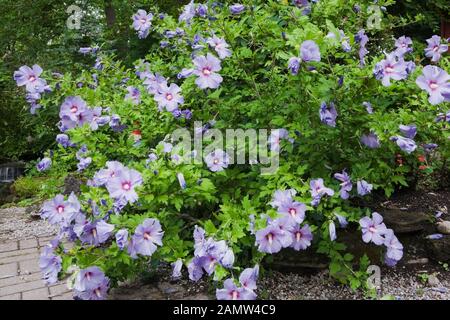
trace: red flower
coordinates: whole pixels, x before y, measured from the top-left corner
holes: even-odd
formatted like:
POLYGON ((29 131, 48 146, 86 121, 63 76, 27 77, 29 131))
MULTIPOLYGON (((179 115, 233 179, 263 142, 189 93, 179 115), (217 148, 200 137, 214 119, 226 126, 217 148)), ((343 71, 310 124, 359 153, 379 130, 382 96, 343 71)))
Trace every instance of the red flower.
POLYGON ((418 167, 420 168, 418 169, 422 170, 426 170, 428 167, 426 165, 422 165, 418 167))
POLYGON ((418 161, 422 163, 426 161, 426 159, 424 155, 419 155, 418 157, 418 161))

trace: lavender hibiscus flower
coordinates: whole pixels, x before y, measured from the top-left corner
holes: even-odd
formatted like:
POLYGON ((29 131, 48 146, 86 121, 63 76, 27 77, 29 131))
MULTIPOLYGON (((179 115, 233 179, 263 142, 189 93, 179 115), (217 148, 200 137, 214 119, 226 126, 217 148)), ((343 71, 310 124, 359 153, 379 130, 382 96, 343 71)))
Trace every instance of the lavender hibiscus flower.
POLYGON ((438 62, 441 58, 442 54, 448 51, 448 47, 449 48, 447 44, 441 44, 441 37, 435 35, 431 37, 432 38, 426 40, 428 44, 428 48, 425 48, 425 53, 426 57, 431 58, 432 63, 433 62, 438 62))
POLYGON ((106 187, 110 193, 110 197, 114 199, 125 199, 127 202, 132 203, 137 202, 138 196, 135 190, 135 187, 142 185, 142 178, 141 174, 137 171, 132 169, 124 168, 119 175, 112 178, 107 182, 106 187))
POLYGON ((230 159, 227 153, 220 149, 216 149, 216 150, 210 153, 206 156, 205 157, 205 162, 209 169, 213 172, 217 172, 222 171, 229 166, 230 159))
POLYGON ((52 160, 50 158, 46 157, 41 160, 41 161, 37 163, 36 167, 39 172, 46 171, 46 170, 51 169, 50 168, 52 164, 52 160))
POLYGON ((391 54, 386 54, 386 59, 382 60, 381 62, 377 63, 374 69, 374 74, 377 80, 381 80, 384 87, 385 86, 391 86, 391 80, 402 80, 407 78, 408 74, 407 70, 408 64, 403 61, 403 60, 398 58, 394 53, 389 53, 391 54))
POLYGON ((257 265, 256 264, 254 268, 247 268, 241 272, 240 276, 239 277, 239 281, 243 288, 245 288, 250 290, 254 290, 258 289, 256 284, 259 274, 259 266, 257 265))
POLYGON ((305 40, 302 44, 300 48, 300 58, 305 62, 317 62, 321 61, 321 59, 320 50, 318 46, 314 41, 310 40, 305 40))
POLYGON ((255 236, 256 238, 256 242, 258 245, 258 250, 261 252, 273 254, 279 252, 283 248, 290 246, 292 242, 292 238, 286 233, 286 231, 281 229, 279 225, 275 223, 270 223, 267 227, 256 232, 255 236), (289 238, 289 241, 286 239, 289 238))
POLYGON ((400 38, 396 39, 395 44, 396 50, 393 52, 399 57, 403 57, 404 55, 413 51, 414 50, 410 47, 413 43, 410 37, 401 36, 400 38))
POLYGON ((77 297, 83 300, 102 300, 106 299, 107 293, 109 286, 109 279, 105 275, 101 269, 95 266, 93 266, 88 268, 80 270, 76 277, 74 286, 75 294, 77 297))
POLYGON ((122 251, 128 244, 128 230, 124 229, 120 229, 115 235, 117 245, 122 251))
POLYGON ((297 194, 297 191, 293 189, 290 189, 286 190, 276 190, 273 195, 272 201, 270 204, 273 208, 277 208, 281 207, 284 203, 293 201, 293 197, 297 194))
POLYGON ((52 200, 44 202, 43 206, 40 212, 41 218, 48 220, 50 224, 63 226, 65 225, 69 225, 73 220, 80 212, 81 206, 75 194, 73 192, 69 197, 67 201, 65 200, 63 195, 58 195, 52 200))
POLYGON ((330 238, 331 241, 335 241, 337 237, 336 232, 336 227, 334 223, 334 221, 330 221, 328 225, 329 234, 330 238))
POLYGON ((445 101, 450 101, 450 75, 444 70, 436 66, 427 65, 423 69, 423 74, 417 78, 416 83, 421 89, 426 91, 430 95, 428 101, 433 105, 441 103, 445 101))
POLYGON ((363 102, 363 106, 365 107, 368 114, 373 114, 373 107, 371 103, 369 102, 363 102))
POLYGON ((292 237, 292 242, 291 246, 294 250, 298 251, 300 250, 304 250, 311 245, 311 242, 313 238, 313 236, 310 228, 308 224, 302 227, 298 226, 300 225, 295 225, 291 231, 290 230, 292 237))
POLYGON ((268 141, 270 148, 271 151, 276 152, 280 152, 281 146, 281 141, 284 139, 288 139, 292 144, 294 141, 293 139, 289 139, 289 133, 286 129, 282 128, 284 129, 278 129, 272 130, 270 135, 268 141))
POLYGON ((59 114, 60 118, 66 117, 75 122, 78 120, 78 116, 79 114, 87 109, 87 105, 86 103, 81 97, 77 96, 71 96, 67 98, 66 98, 60 108, 60 112, 59 114))
POLYGON ((92 123, 93 117, 93 111, 87 107, 86 103, 81 97, 75 96, 77 97, 69 97, 65 100, 61 106, 59 115, 61 120, 61 129, 63 132, 69 129, 75 128, 77 126, 82 126, 87 123, 88 124, 92 123))
POLYGON ((69 136, 65 134, 58 134, 56 138, 57 143, 59 144, 64 148, 71 147, 75 146, 74 145, 70 140, 69 136))
POLYGON ((62 261, 61 257, 54 254, 53 248, 46 246, 43 250, 42 254, 40 256, 39 262, 39 266, 43 275, 43 279, 48 285, 55 284, 58 280, 58 274, 62 269, 62 261))
POLYGON ((328 107, 325 102, 323 102, 320 107, 320 111, 319 111, 321 122, 331 127, 335 127, 336 125, 336 121, 337 115, 338 117, 337 111, 333 102, 330 103, 328 107))
POLYGON ((319 179, 314 179, 310 181, 310 187, 311 195, 313 199, 311 202, 311 205, 316 206, 320 203, 321 198, 325 195, 332 196, 334 195, 334 191, 331 189, 324 186, 324 182, 322 178, 317 178, 319 179))
POLYGON ((181 259, 178 259, 178 260, 171 264, 172 268, 172 279, 180 279, 182 275, 181 271, 183 266, 183 263, 181 259))
POLYGON ((344 199, 348 199, 349 197, 349 193, 352 189, 352 183, 349 175, 344 170, 342 173, 338 173, 334 174, 335 179, 341 181, 340 187, 341 185, 340 194, 341 198, 344 199))
POLYGON ((403 136, 409 139, 413 139, 416 135, 417 131, 417 126, 415 125, 400 125, 399 128, 400 132, 404 135, 403 136))
POLYGON ((363 144, 367 147, 373 149, 379 148, 380 147, 380 143, 378 137, 375 133, 370 133, 366 135, 363 135, 360 140, 362 144, 363 144))
POLYGON ((140 103, 141 99, 141 95, 140 91, 137 88, 130 86, 128 87, 127 88, 128 93, 125 97, 126 100, 130 100, 133 104, 137 105, 140 103))
POLYGON ((44 79, 39 78, 43 71, 39 65, 35 64, 31 68, 27 66, 23 66, 19 68, 19 70, 14 72, 14 79, 19 87, 21 86, 25 86, 28 92, 36 92, 36 88, 42 87, 47 85, 44 79))
POLYGON ((219 300, 254 300, 256 299, 256 295, 253 291, 242 288, 237 287, 233 280, 234 279, 228 279, 224 281, 224 288, 222 289, 216 289, 216 298, 219 300))
POLYGON ((234 4, 229 7, 230 11, 233 15, 237 15, 241 13, 245 10, 245 6, 241 4, 234 4))
POLYGON ((365 64, 365 57, 368 53, 368 51, 366 48, 367 42, 368 44, 369 39, 365 33, 365 32, 364 28, 357 33, 355 37, 355 41, 359 43, 360 47, 359 54, 360 62, 360 66, 364 66, 365 64))
POLYGON ((167 80, 164 77, 157 73, 156 74, 150 73, 149 73, 145 75, 145 79, 143 83, 147 88, 147 91, 151 94, 157 94, 159 90, 161 84, 167 84, 167 80))
POLYGON ((90 222, 84 221, 80 223, 80 219, 77 224, 74 228, 74 231, 82 242, 93 246, 97 246, 107 241, 110 237, 114 229, 114 225, 106 223, 103 219, 92 223, 90 222))
POLYGON ((288 217, 294 221, 295 222, 299 224, 303 222, 305 218, 306 209, 306 205, 302 203, 294 201, 284 201, 280 206, 277 212, 288 217))
POLYGON ((400 136, 395 136, 390 138, 391 141, 396 142, 396 143, 400 148, 402 150, 409 154, 415 151, 417 147, 417 146, 414 140, 400 136))
POLYGON ((293 75, 297 75, 299 71, 301 60, 300 62, 300 58, 296 57, 293 57, 289 59, 288 65, 288 69, 291 73, 293 75))
POLYGON ((232 52, 229 48, 229 46, 226 41, 222 38, 218 38, 217 36, 213 35, 214 36, 207 39, 206 40, 207 44, 216 51, 220 59, 224 59, 231 56, 232 52))
POLYGON ((372 242, 377 245, 382 245, 385 241, 384 236, 388 230, 383 222, 383 217, 375 211, 372 215, 372 218, 368 217, 361 218, 359 222, 362 229, 362 238, 365 243, 372 242))
POLYGON ((387 249, 386 256, 386 263, 390 266, 392 266, 402 259, 403 255, 403 246, 399 241, 397 237, 394 234, 393 230, 389 229, 386 231, 384 245, 385 245, 387 249))
POLYGON ((155 94, 154 98, 158 105, 160 111, 164 109, 170 112, 177 110, 179 105, 184 103, 184 98, 180 95, 181 89, 179 86, 173 83, 168 86, 167 83, 161 83, 158 90, 155 94))
POLYGON ((107 167, 108 168, 99 170, 95 175, 93 179, 95 187, 96 186, 102 186, 106 184, 109 180, 116 177, 120 175, 120 173, 126 168, 120 162, 116 161, 109 161, 105 163, 107 167))
POLYGON ((341 228, 346 228, 348 224, 348 223, 347 219, 343 216, 336 213, 333 214, 337 217, 337 218, 339 222, 341 228))
POLYGON ((137 13, 133 15, 132 20, 133 18, 133 27, 138 33, 139 38, 142 39, 147 37, 150 29, 151 27, 151 22, 153 19, 153 15, 152 13, 148 13, 144 10, 140 9, 137 13))
POLYGON ((189 4, 185 5, 181 14, 179 17, 179 22, 185 22, 189 25, 191 21, 195 16, 196 14, 196 10, 194 1, 192 0, 189 4))
POLYGON ((189 278, 193 281, 198 281, 203 275, 204 271, 210 275, 214 272, 215 268, 219 264, 226 268, 231 268, 234 262, 234 253, 227 245, 225 241, 216 241, 211 237, 205 240, 205 231, 196 225, 194 232, 194 257, 188 265, 189 278))
POLYGON ((302 14, 305 15, 309 14, 311 11, 311 5, 309 1, 307 0, 292 0, 292 4, 293 4, 298 8, 302 10, 302 14))
POLYGON ((221 70, 220 60, 209 53, 205 56, 199 56, 194 58, 193 63, 195 67, 193 73, 198 77, 195 82, 199 88, 204 89, 209 88, 214 89, 218 88, 223 80, 222 76, 216 72, 221 70))
POLYGON ((136 229, 129 247, 130 256, 135 257, 137 253, 146 256, 151 256, 156 250, 158 246, 162 246, 162 240, 164 233, 158 220, 154 219, 146 218, 136 229))
POLYGON ((102 107, 96 107, 92 109, 92 114, 93 116, 90 125, 91 130, 96 131, 101 126, 103 126, 109 123, 111 119, 110 116, 104 116, 102 115, 103 109, 102 107))
POLYGON ((373 186, 374 185, 370 184, 364 180, 358 180, 357 183, 357 189, 358 195, 363 196, 370 194, 373 188, 373 186))

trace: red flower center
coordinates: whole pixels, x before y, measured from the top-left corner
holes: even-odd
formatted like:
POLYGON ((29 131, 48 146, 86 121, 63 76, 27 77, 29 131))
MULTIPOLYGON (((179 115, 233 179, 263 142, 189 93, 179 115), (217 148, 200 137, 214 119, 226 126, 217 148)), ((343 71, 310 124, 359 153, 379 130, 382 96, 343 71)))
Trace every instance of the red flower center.
POLYGON ((385 69, 387 73, 391 73, 394 72, 394 68, 391 66, 387 66, 385 69))
POLYGON ((272 244, 273 240, 273 235, 274 234, 270 233, 266 236, 269 243, 270 244, 272 244))
POLYGON ((173 95, 169 93, 167 95, 166 93, 166 98, 169 102, 170 101, 173 99, 173 95))
POLYGON ((203 68, 202 72, 205 76, 209 76, 211 74, 211 70, 208 68, 203 68))
POLYGON ((439 86, 436 82, 432 81, 431 81, 429 85, 429 87, 433 90, 437 89, 439 86))
POLYGON ((76 105, 72 105, 71 109, 70 109, 72 113, 76 113, 78 111, 78 107, 76 105))
POLYGON ((122 188, 127 191, 129 191, 131 188, 131 184, 130 182, 126 182, 122 184, 122 188))
POLYGON ((58 214, 59 213, 63 213, 64 209, 64 206, 61 205, 57 207, 58 214))

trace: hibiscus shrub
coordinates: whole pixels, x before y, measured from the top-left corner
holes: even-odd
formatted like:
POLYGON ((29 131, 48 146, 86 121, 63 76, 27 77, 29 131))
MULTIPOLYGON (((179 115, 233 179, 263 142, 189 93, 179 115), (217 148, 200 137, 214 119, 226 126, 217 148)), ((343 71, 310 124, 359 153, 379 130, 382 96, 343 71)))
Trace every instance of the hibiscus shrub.
MULTIPOLYGON (((449 59, 442 54, 447 50, 446 40, 435 36, 427 44, 413 43, 409 37, 393 38, 391 16, 382 17, 381 29, 364 30, 372 12, 367 10, 372 1, 297 1, 251 0, 241 4, 191 3, 184 7, 179 18, 163 15, 155 7, 137 11, 131 22, 137 37, 145 41, 150 34, 161 42, 150 46, 148 55, 131 71, 100 48, 82 48, 79 53, 91 55, 95 66, 79 75, 67 74, 52 79, 38 67, 22 67, 15 75, 18 84, 26 86, 36 112, 60 111, 58 147, 47 154, 37 167, 56 178, 73 171, 84 182, 80 195, 59 196, 53 187, 45 189, 52 199, 44 203, 41 216, 61 228, 60 234, 44 251, 40 261, 45 280, 52 283, 71 274, 75 295, 83 299, 102 299, 111 287, 163 262, 172 264, 174 277, 180 277, 186 265, 190 280, 197 281, 204 276, 210 276, 221 289, 217 289, 218 299, 254 299, 259 268, 263 258, 288 247, 298 250, 310 250, 330 256, 330 274, 355 288, 364 286, 368 259, 363 256, 358 270, 353 270, 357 263, 339 240, 339 229, 351 224, 361 229, 363 242, 382 246, 385 252, 384 261, 393 267, 403 256, 403 247, 379 214, 353 205, 355 199, 369 197, 372 190, 383 190, 389 196, 397 185, 408 185, 419 168, 426 165, 428 170, 441 167, 449 158, 448 105, 450 94, 449 59), (220 149, 204 155, 205 163, 199 164, 182 161, 191 155, 182 154, 170 134, 180 127, 194 131, 194 121, 202 121, 205 134, 215 129, 276 129, 268 139, 271 152, 280 156, 279 169, 273 174, 261 175, 262 164, 253 162, 246 165, 230 164, 230 155, 220 149), (71 249, 64 249, 63 237, 75 244, 71 249), (242 271, 239 282, 233 278, 242 271)), ((380 7, 394 2, 379 0, 380 7)))

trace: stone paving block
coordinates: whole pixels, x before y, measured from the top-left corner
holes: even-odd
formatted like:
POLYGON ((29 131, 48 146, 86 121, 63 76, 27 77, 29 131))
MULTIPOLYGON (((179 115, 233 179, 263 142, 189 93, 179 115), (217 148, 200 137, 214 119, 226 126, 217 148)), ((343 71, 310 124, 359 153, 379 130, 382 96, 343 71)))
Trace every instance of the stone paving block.
POLYGON ((0 300, 21 300, 21 293, 17 293, 15 294, 8 295, 6 296, 0 297, 0 300))
POLYGON ((22 292, 22 300, 50 300, 49 295, 48 289, 46 286, 45 288, 41 288, 24 292, 22 292))
POLYGON ((12 263, 1 265, 0 266, 0 280, 4 278, 17 276, 16 275, 18 274, 18 266, 16 262, 12 262, 12 263))
POLYGON ((40 288, 44 288, 45 287, 45 283, 41 280, 34 280, 36 281, 27 282, 4 287, 0 288, 0 297, 13 294, 40 288))
POLYGON ((72 291, 68 289, 67 286, 65 282, 49 287, 51 297, 58 296, 68 292, 70 292, 72 291))
POLYGON ((18 242, 16 241, 10 241, 12 242, 0 243, 0 252, 4 252, 18 250, 18 242))
POLYGON ((39 253, 38 248, 27 248, 27 249, 4 252, 1 252, 0 255, 0 260, 4 258, 12 257, 17 256, 24 255, 32 253, 39 253))
POLYGON ((38 243, 36 239, 28 239, 26 240, 20 240, 19 243, 19 249, 23 249, 36 248, 38 247, 38 243))
POLYGON ((73 294, 72 292, 68 292, 58 296, 52 297, 51 300, 73 300, 73 294))
POLYGON ((14 262, 24 261, 28 260, 35 259, 35 260, 39 258, 39 253, 37 250, 36 253, 32 253, 21 255, 14 256, 8 257, 0 258, 0 265, 6 264, 14 262))
POLYGON ((55 238, 55 236, 50 236, 46 237, 42 237, 38 238, 38 242, 41 247, 45 246, 50 243, 49 242, 55 238))
POLYGON ((19 264, 19 274, 31 274, 40 271, 38 259, 31 259, 33 260, 20 261, 19 264))
POLYGON ((35 273, 27 275, 22 275, 16 276, 0 279, 0 288, 17 284, 38 280, 42 278, 42 276, 41 272, 37 272, 39 273, 35 273))

